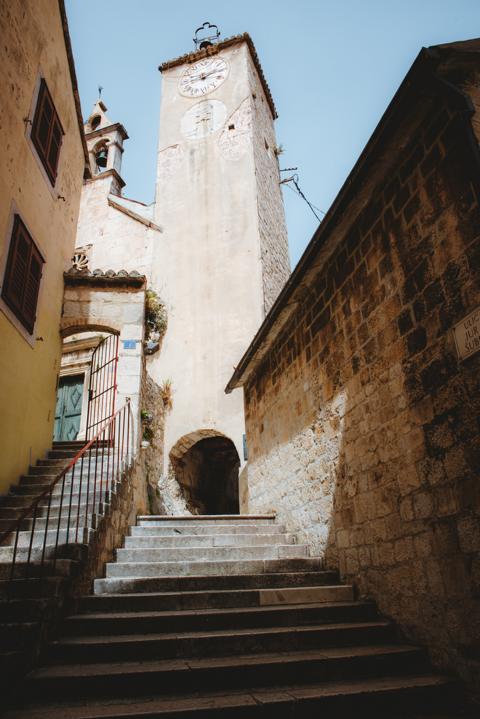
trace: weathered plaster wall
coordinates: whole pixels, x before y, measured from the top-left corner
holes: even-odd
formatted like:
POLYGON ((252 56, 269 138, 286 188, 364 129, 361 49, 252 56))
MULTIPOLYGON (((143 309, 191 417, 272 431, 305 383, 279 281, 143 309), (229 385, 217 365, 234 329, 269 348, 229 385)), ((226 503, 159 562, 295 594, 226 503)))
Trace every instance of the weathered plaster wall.
POLYGON ((135 270, 142 274, 150 275, 154 243, 161 240, 161 234, 157 231, 110 205, 108 199, 112 183, 111 177, 88 181, 83 186, 75 247, 92 246, 89 252, 89 266, 92 271, 96 269, 118 271, 122 269, 129 271, 135 270))
MULTIPOLYGON (((345 206, 342 216, 330 230, 331 255, 313 257, 304 284, 290 309, 290 317, 245 388, 247 436, 249 448, 248 483, 250 512, 277 512, 280 521, 324 556, 329 566, 339 567, 343 579, 354 582, 362 595, 375 597, 382 611, 398 620, 408 636, 429 645, 434 661, 478 685, 478 644, 480 640, 480 584, 479 399, 480 353, 463 362, 458 359, 451 327, 480 304, 480 245, 479 176, 466 116, 439 101, 429 109, 428 120, 401 140, 393 138, 382 156, 392 163, 370 193, 371 201, 357 217, 345 206)), ((410 105, 413 113, 426 100, 410 105)))
POLYGON ((68 267, 73 248, 84 165, 84 159, 58 3, 47 0, 11 0, 0 3, 1 64, 0 89, 1 159, 0 182, 0 281, 2 280, 10 239, 13 212, 19 212, 45 259, 38 302, 36 327, 30 341, 17 329, 4 305, 0 306, 0 367, 2 408, 0 416, 0 494, 7 491, 10 483, 18 482, 19 475, 51 446, 56 396, 56 384, 61 352, 61 342, 58 330, 63 296, 63 271, 68 267), (60 154, 57 180, 53 189, 43 174, 27 137, 29 127, 23 119, 33 117, 35 95, 40 76, 45 77, 65 133, 60 154))

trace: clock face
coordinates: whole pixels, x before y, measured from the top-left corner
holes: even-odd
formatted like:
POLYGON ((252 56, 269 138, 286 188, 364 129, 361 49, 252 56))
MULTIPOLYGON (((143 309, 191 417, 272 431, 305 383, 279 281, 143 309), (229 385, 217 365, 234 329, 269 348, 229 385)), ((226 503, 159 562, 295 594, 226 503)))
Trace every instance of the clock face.
POLYGON ((223 83, 227 76, 228 72, 228 67, 225 61, 218 57, 212 57, 203 59, 195 63, 186 69, 179 82, 179 89, 181 94, 188 97, 200 97, 209 93, 216 89, 223 83))
POLYGON ((186 111, 181 120, 181 131, 185 138, 189 140, 200 140, 220 129, 224 124, 227 114, 226 106, 220 101, 216 100, 204 100, 195 104, 186 111))

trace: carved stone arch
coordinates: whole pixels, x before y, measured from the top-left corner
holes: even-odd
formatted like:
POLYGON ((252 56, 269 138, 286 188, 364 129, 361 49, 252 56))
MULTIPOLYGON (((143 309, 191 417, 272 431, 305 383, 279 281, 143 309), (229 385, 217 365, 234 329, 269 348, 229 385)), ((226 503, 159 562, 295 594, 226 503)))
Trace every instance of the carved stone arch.
POLYGON ((210 437, 224 437, 228 438, 225 434, 215 429, 200 429, 182 436, 174 445, 171 449, 169 455, 172 464, 182 458, 182 457, 190 448, 203 439, 210 437))
POLYGON ((239 514, 238 479, 240 459, 233 441, 221 431, 214 429, 202 428, 182 436, 171 449, 169 455, 172 470, 177 481, 182 489, 187 506, 193 514, 239 514))
POLYGON ((92 323, 85 319, 79 319, 70 325, 62 326, 60 334, 61 334, 62 338, 66 338, 74 334, 89 332, 99 332, 117 335, 120 335, 120 329, 110 326, 104 324, 92 323))

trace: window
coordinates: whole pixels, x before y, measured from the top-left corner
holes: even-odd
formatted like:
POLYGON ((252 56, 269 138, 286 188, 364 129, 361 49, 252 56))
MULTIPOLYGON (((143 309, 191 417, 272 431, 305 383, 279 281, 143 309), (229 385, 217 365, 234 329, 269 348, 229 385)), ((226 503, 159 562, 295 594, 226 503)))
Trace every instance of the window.
POLYGON ((35 323, 38 295, 42 271, 43 260, 33 240, 19 216, 15 215, 12 235, 10 245, 2 290, 2 298, 31 335, 35 323))
POLYGON ((46 172, 52 184, 55 184, 59 157, 62 141, 63 131, 49 91, 43 78, 41 82, 34 119, 32 125, 31 138, 46 172))

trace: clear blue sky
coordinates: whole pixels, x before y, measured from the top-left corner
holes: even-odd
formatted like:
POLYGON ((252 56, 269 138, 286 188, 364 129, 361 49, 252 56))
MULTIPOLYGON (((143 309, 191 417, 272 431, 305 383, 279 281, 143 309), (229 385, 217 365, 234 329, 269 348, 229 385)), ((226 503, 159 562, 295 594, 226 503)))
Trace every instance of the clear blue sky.
MULTIPOLYGON (((298 166, 300 185, 308 199, 317 207, 327 210, 421 47, 480 36, 480 0, 238 0, 202 0, 67 0, 66 4, 84 117, 88 117, 100 83, 111 120, 123 122, 130 136, 124 155, 122 174, 126 182, 125 195, 148 203, 153 202, 160 94, 159 63, 193 50, 193 30, 207 20, 218 25, 224 38, 247 31, 252 36, 279 113, 276 127, 278 143, 284 146, 280 167, 298 166)), ((308 208, 292 191, 284 190, 292 265, 296 263, 319 223, 308 208)))

